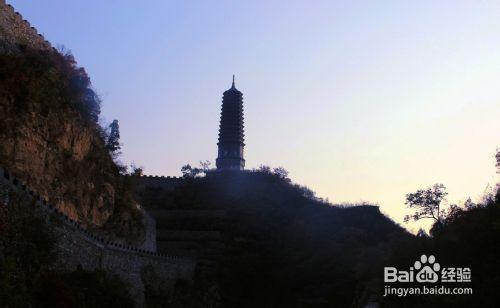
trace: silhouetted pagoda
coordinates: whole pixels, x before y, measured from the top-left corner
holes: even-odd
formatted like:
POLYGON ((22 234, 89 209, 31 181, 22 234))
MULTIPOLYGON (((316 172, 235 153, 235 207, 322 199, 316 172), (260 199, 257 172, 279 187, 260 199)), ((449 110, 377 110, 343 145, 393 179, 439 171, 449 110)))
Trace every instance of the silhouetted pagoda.
POLYGON ((244 154, 244 133, 243 110, 243 106, 242 93, 235 88, 234 75, 233 77, 232 87, 223 93, 222 108, 220 123, 218 145, 218 156, 216 160, 216 164, 217 170, 243 170, 245 165, 244 154))

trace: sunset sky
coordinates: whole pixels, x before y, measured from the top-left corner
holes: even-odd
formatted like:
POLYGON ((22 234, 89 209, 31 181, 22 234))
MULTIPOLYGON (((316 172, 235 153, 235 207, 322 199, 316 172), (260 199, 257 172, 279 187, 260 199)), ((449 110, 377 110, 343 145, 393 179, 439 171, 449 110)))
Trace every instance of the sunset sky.
POLYGON ((108 123, 116 118, 120 123, 124 162, 143 166, 148 175, 180 175, 181 165, 209 159, 213 165, 217 152, 217 134, 222 92, 230 87, 232 74, 236 74, 236 87, 244 93, 246 137, 246 167, 253 168, 262 164, 286 167, 293 181, 307 186, 334 203, 367 201, 379 204, 383 212, 400 223, 405 213, 404 200, 405 194, 438 182, 448 187, 450 203, 481 197, 487 187, 496 183, 494 152, 500 141, 500 1, 131 1, 7 0, 55 46, 63 45, 74 54, 79 64, 86 69, 103 101, 103 117, 108 123))

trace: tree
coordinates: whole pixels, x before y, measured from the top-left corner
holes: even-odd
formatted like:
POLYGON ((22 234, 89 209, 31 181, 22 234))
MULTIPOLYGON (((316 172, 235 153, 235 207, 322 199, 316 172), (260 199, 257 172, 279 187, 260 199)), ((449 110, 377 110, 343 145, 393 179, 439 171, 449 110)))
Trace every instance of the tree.
POLYGON ((206 175, 206 173, 210 171, 210 167, 211 165, 210 161, 206 160, 205 161, 201 161, 199 162, 200 166, 200 168, 193 167, 189 164, 185 165, 181 167, 181 171, 183 175, 184 178, 190 178, 201 177, 205 175, 206 175))
POLYGON ((200 166, 202 170, 202 171, 206 173, 208 171, 210 171, 211 162, 208 160, 204 160, 206 161, 200 161, 200 166))
POLYGON ((112 153, 115 154, 119 154, 119 152, 117 152, 121 149, 120 138, 119 127, 118 120, 115 119, 109 126, 110 133, 109 134, 106 144, 107 149, 112 153))
POLYGON ((187 164, 182 167, 181 170, 182 173, 184 178, 194 178, 201 175, 203 172, 203 170, 199 168, 194 168, 187 164))
POLYGON ((271 173, 271 168, 268 166, 264 165, 260 165, 257 171, 263 173, 267 174, 271 174, 272 172, 271 173))
POLYGON ((288 180, 288 172, 285 168, 281 167, 278 167, 273 169, 273 173, 280 178, 286 180, 288 180))
POLYGON ((134 164, 131 164, 131 171, 130 175, 136 177, 140 177, 144 175, 144 168, 142 167, 138 167, 134 164))
POLYGON ((421 220, 419 219, 429 218, 433 219, 437 222, 441 223, 441 216, 442 212, 440 207, 442 202, 447 194, 445 186, 442 184, 436 184, 426 189, 418 190, 414 193, 407 194, 405 203, 409 208, 413 208, 417 211, 412 215, 407 215, 404 217, 404 221, 407 222, 411 220, 416 221, 421 220))

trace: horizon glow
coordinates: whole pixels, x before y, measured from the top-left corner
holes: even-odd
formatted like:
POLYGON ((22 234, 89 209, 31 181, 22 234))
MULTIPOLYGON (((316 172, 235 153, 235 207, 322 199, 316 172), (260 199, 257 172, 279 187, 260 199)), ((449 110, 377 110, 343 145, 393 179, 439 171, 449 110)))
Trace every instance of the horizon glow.
MULTIPOLYGON (((379 204, 382 212, 401 223, 406 210, 404 204, 405 194, 442 182, 448 189, 450 203, 480 198, 487 188, 496 185, 494 152, 500 141, 500 20, 500 3, 493 1, 427 1, 409 2, 295 1, 194 2, 178 1, 77 1, 49 0, 43 1, 7 0, 55 46, 62 45, 72 51, 80 66, 86 69, 103 101, 102 117, 108 122, 119 119, 123 146, 122 161, 144 167, 148 175, 179 175, 182 165, 209 159, 214 166, 222 92, 230 87, 232 74, 236 74, 236 87, 244 94, 246 146, 245 150, 246 168, 256 168, 260 165, 283 166, 288 170, 293 181, 311 188, 321 197, 340 203, 364 201, 379 204)), ((403 225, 413 231, 429 223, 403 225)))

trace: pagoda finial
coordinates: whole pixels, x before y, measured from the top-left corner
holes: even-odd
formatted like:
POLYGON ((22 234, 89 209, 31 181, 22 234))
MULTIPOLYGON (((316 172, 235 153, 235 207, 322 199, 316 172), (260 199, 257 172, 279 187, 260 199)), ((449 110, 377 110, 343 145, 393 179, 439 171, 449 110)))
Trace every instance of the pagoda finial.
POLYGON ((232 84, 232 88, 235 88, 235 76, 233 73, 232 84))

